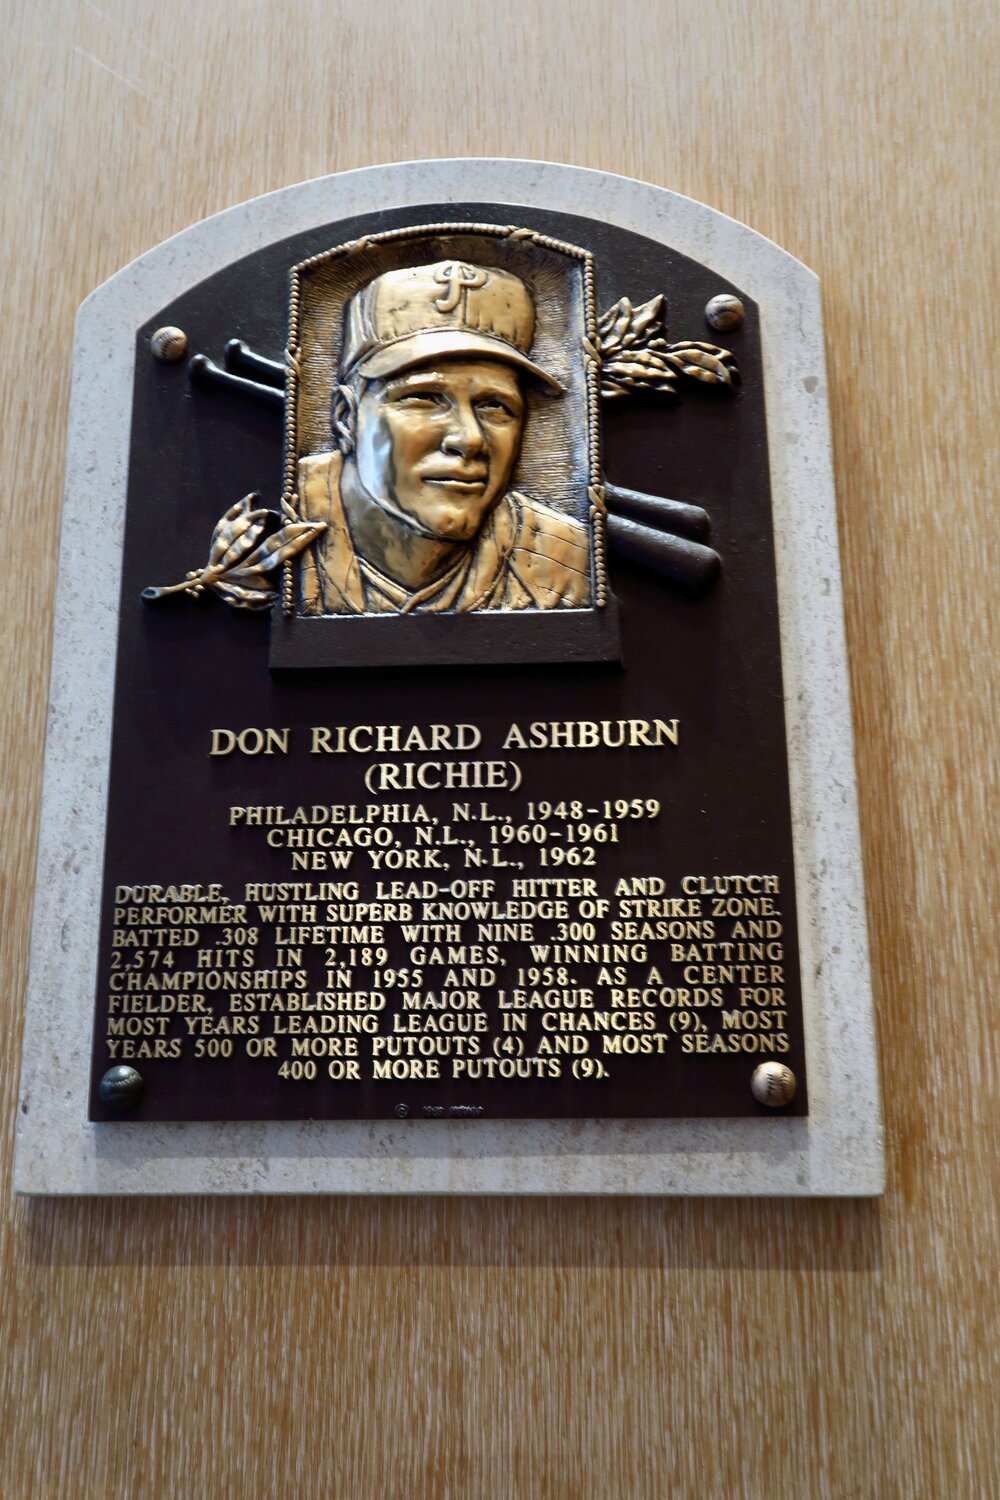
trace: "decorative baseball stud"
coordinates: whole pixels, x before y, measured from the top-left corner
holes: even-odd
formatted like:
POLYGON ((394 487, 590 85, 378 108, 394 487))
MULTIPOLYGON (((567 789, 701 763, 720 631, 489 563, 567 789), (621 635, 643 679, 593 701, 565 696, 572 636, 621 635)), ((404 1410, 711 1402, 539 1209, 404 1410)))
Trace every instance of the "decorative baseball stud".
POLYGON ((110 1108, 122 1110, 135 1108, 141 1099, 144 1089, 143 1079, 135 1069, 126 1065, 118 1065, 111 1068, 103 1075, 99 1087, 99 1095, 102 1103, 110 1108))
POLYGON ((743 323, 745 311, 742 301, 732 294, 719 294, 710 299, 705 308, 705 318, 711 328, 721 331, 729 331, 739 328, 743 323))
POLYGON ((177 362, 185 356, 188 345, 187 337, 183 330, 174 326, 165 326, 156 330, 150 340, 151 351, 155 358, 164 362, 177 362))
POLYGON ((756 1066, 751 1078, 751 1089, 753 1096, 757 1102, 767 1107, 777 1109, 789 1104, 794 1097, 796 1090, 796 1080, 793 1071, 784 1064, 772 1061, 756 1066))

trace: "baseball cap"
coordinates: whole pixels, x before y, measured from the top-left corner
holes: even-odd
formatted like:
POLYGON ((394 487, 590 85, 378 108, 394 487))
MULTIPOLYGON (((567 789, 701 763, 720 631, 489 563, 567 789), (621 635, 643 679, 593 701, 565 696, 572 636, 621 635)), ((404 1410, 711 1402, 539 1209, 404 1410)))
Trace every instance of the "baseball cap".
POLYGON ((553 393, 564 394, 565 386, 529 357, 535 330, 535 302, 525 282, 507 271, 456 260, 448 260, 386 272, 376 277, 352 297, 345 310, 341 379, 358 372, 366 378, 385 379, 426 361, 445 356, 472 354, 506 361, 534 376, 553 393))

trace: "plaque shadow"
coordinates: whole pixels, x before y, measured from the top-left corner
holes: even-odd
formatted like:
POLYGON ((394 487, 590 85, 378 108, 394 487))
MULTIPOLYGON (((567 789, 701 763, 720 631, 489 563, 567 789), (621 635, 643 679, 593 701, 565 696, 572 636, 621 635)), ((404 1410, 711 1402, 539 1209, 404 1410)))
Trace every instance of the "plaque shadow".
POLYGON ((390 1197, 132 1198, 17 1200, 14 1206, 15 1231, 30 1265, 49 1268, 184 1267, 378 1269, 490 1268, 500 1273, 527 1268, 732 1272, 797 1271, 878 1275, 883 1263, 883 1203, 879 1200, 763 1198, 563 1197, 435 1197, 403 1195, 390 1197))

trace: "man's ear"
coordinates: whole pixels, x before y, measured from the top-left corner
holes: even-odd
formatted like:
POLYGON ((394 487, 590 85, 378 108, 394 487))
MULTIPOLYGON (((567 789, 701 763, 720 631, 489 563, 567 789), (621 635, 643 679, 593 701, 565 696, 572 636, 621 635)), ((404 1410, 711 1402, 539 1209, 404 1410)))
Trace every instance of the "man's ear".
POLYGON ((331 411, 333 434, 341 453, 346 457, 353 452, 355 444, 357 409, 357 396, 351 388, 343 383, 334 387, 331 411))

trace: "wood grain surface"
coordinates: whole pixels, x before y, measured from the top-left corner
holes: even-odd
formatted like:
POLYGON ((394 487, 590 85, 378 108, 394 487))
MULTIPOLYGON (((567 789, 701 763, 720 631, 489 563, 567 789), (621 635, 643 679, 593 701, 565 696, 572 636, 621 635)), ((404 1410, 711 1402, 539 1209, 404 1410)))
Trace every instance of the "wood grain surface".
POLYGON ((25 1497, 349 1497, 353 1500, 724 1500, 1000 1496, 997 1396, 997 898, 990 817, 995 817, 996 531, 988 508, 998 468, 996 314, 996 12, 989 0, 535 0, 379 0, 212 0, 8 0, 3 6, 2 393, 6 581, 1 1109, 5 1145, 0 1354, 0 1496, 25 1497), (289 181, 382 160, 467 153, 559 159, 641 177, 706 201, 767 234, 813 267, 823 280, 863 829, 889 1145, 889 1190, 883 1203, 674 1201, 12 1201, 9 1174, 27 957, 73 315, 81 298, 129 259, 198 218, 289 181))

